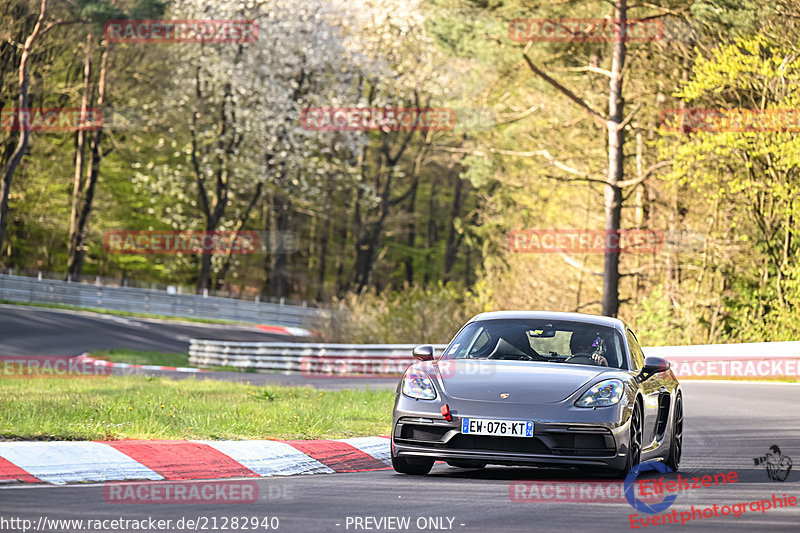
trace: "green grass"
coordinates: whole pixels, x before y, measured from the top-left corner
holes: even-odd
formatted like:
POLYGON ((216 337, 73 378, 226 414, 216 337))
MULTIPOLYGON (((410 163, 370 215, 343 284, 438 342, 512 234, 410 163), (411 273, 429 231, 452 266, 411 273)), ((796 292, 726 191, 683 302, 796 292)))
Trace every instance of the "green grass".
POLYGON ((246 384, 199 379, 177 380, 139 376, 111 376, 79 379, 0 379, 0 439, 43 440, 190 439, 308 439, 384 435, 390 431, 394 391, 357 390, 322 391, 307 387, 257 386, 246 384))
POLYGON ((92 352, 91 356, 95 358, 120 363, 124 363, 142 365, 152 365, 182 367, 190 367, 188 353, 164 353, 148 351, 141 351, 122 349, 114 349, 112 350, 98 351, 92 352))

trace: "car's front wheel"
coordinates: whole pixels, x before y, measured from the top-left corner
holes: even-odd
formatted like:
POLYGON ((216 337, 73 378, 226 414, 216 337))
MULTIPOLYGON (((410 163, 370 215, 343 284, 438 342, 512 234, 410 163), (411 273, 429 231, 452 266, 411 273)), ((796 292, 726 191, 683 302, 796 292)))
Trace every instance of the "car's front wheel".
POLYGON ((634 403, 634 408, 631 417, 629 432, 629 440, 625 467, 621 470, 617 471, 617 477, 622 478, 626 477, 630 471, 640 463, 641 457, 641 448, 643 436, 643 423, 642 410, 638 401, 634 403))
POLYGON ((679 470, 682 448, 683 417, 682 400, 681 394, 676 397, 673 429, 669 454, 665 463, 674 473, 679 470))
POLYGON ((407 459, 402 457, 397 457, 392 454, 392 466, 396 472, 411 475, 425 475, 429 473, 432 468, 434 463, 434 459, 420 458, 407 459))

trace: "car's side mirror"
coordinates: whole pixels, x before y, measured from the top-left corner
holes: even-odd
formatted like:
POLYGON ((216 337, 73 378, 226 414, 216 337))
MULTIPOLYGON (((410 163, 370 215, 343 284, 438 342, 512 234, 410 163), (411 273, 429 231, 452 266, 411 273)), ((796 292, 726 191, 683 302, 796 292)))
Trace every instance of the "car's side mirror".
POLYGON ((433 345, 427 344, 418 346, 413 349, 412 354, 414 358, 420 361, 428 361, 434 359, 434 349, 433 345))
POLYGON ((670 369, 670 362, 660 357, 651 356, 646 358, 639 377, 642 382, 657 373, 665 372, 670 369))

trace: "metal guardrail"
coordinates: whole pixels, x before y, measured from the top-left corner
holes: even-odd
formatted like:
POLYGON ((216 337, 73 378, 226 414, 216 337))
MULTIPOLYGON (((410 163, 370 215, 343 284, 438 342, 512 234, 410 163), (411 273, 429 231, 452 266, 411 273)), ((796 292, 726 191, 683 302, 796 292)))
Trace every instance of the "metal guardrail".
POLYGON ((306 327, 312 326, 315 319, 327 311, 315 308, 191 294, 170 294, 164 291, 126 287, 112 287, 82 283, 43 279, 12 275, 0 274, 0 299, 15 302, 68 305, 82 307, 90 307, 129 312, 148 313, 173 317, 214 319, 274 324, 283 326, 306 327))
MULTIPOLYGON (((300 373, 310 376, 368 374, 400 374, 414 361, 410 353, 416 344, 342 344, 271 342, 238 342, 190 339, 190 363, 195 366, 222 366, 289 373, 300 373)), ((678 377, 750 377, 755 378, 800 377, 800 341, 715 345, 674 346, 643 348, 646 356, 657 356, 669 360, 678 377)), ((433 345, 439 355, 446 349, 446 344, 433 345)))
MULTIPOLYGON (((401 373, 414 361, 410 353, 416 344, 343 344, 260 342, 237 342, 210 340, 190 339, 189 362, 195 366, 224 366, 290 373, 301 373, 309 375, 344 374, 390 374, 401 373)), ((433 345, 438 354, 444 351, 447 345, 433 345)))

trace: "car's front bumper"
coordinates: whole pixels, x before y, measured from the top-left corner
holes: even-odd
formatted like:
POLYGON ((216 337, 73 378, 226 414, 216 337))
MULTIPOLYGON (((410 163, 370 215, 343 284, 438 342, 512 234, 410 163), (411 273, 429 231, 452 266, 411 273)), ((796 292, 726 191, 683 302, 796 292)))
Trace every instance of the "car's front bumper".
POLYGON ((451 421, 426 417, 399 417, 394 426, 392 437, 392 454, 401 457, 425 457, 443 460, 457 460, 506 465, 577 466, 596 466, 620 469, 625 465, 627 446, 619 443, 627 443, 627 427, 611 428, 603 425, 540 423, 535 424, 533 438, 470 435, 460 433, 461 419, 456 417, 451 421))

